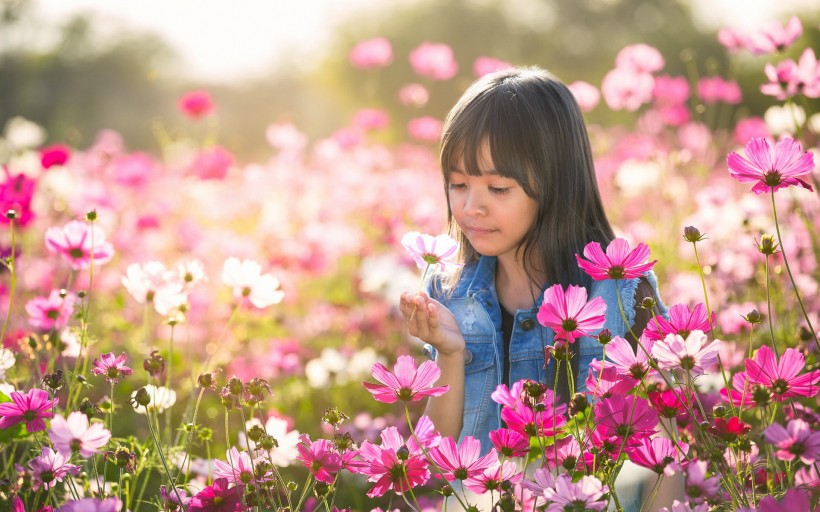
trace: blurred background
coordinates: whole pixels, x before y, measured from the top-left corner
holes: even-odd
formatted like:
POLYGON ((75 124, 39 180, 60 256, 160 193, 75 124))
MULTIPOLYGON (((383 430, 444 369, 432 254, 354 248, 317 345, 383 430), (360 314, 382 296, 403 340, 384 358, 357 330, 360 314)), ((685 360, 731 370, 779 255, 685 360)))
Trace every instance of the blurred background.
MULTIPOLYGON (((0 127, 12 116, 22 116, 45 127, 50 141, 61 141, 76 147, 88 147, 99 128, 117 129, 131 147, 158 149, 152 128, 154 120, 180 121, 174 102, 186 89, 208 88, 217 104, 222 144, 245 161, 268 153, 263 131, 272 122, 291 121, 312 137, 325 137, 363 107, 386 108, 395 121, 384 137, 395 142, 406 135, 403 128, 409 118, 427 114, 440 119, 475 76, 469 64, 482 55, 519 65, 545 66, 567 83, 582 80, 599 85, 621 47, 641 42, 658 48, 667 59, 665 73, 691 75, 694 63, 701 74, 727 70, 727 55, 714 36, 720 27, 755 29, 797 13, 806 27, 816 26, 820 17, 817 2, 810 0, 580 0, 576 1, 520 0, 309 0, 297 2, 246 0, 239 5, 215 0, 149 0, 137 2, 94 0, 1 0, 0 11, 0 127), (408 109, 395 101, 400 87, 418 81, 407 59, 409 51, 425 41, 449 44, 462 66, 452 80, 426 82, 430 99, 422 108, 408 109), (379 35, 392 42, 395 58, 390 66, 364 73, 349 66, 347 55, 356 42, 379 35)), ((767 99, 756 90, 761 61, 751 57, 734 71, 744 93, 744 106, 753 114, 761 114, 767 99)), ((590 122, 623 122, 627 115, 599 108, 590 114, 590 122)), ((805 30, 809 47, 820 47, 816 31, 805 30)))

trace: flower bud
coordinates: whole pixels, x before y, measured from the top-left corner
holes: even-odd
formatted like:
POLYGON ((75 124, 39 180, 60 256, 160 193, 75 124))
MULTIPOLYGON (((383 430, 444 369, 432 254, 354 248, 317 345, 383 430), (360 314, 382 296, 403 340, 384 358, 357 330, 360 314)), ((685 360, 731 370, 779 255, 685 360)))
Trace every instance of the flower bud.
POLYGON ((217 384, 217 379, 218 373, 222 370, 217 370, 213 372, 208 372, 201 374, 198 378, 198 385, 202 388, 206 389, 209 388, 215 391, 217 384))
POLYGON ((753 325, 763 323, 765 319, 765 315, 761 313, 755 309, 752 309, 747 315, 742 317, 745 321, 753 325))
POLYGON ((147 359, 144 360, 143 366, 150 376, 154 378, 159 378, 164 373, 165 367, 165 359, 157 350, 153 350, 147 359))
POLYGON ((712 410, 713 416, 722 418, 726 415, 727 411, 724 405, 715 405, 712 410))
POLYGON ((653 297, 646 297, 642 300, 641 304, 641 308, 645 310, 651 310, 655 307, 657 302, 656 301, 653 297))
POLYGON ((86 396, 82 401, 79 406, 79 411, 88 417, 89 421, 94 417, 102 417, 102 412, 99 407, 95 404, 89 401, 89 400, 86 396))
POLYGON ((336 407, 332 407, 325 410, 322 417, 322 421, 334 427, 334 429, 338 428, 341 424, 349 418, 346 414, 342 412, 336 407))
POLYGON ((42 379, 42 383, 47 387, 53 391, 56 391, 60 389, 65 385, 65 381, 63 371, 58 369, 53 373, 45 375, 42 379))
POLYGON ((444 484, 440 490, 441 494, 445 497, 448 497, 453 495, 454 491, 452 487, 448 484, 444 484))
POLYGON ((333 439, 333 443, 337 450, 342 453, 350 449, 355 447, 355 443, 350 433, 347 432, 343 434, 339 433, 334 435, 333 439))
POLYGON ((542 412, 546 411, 547 407, 545 406, 547 405, 542 402, 538 402, 532 409, 536 412, 542 412))
POLYGON ((579 413, 584 412, 589 406, 589 402, 585 394, 581 393, 575 393, 572 398, 569 405, 569 412, 570 416, 574 416, 579 413))
POLYGON ((699 229, 693 226, 688 226, 684 228, 684 232, 683 236, 686 241, 694 243, 704 240, 707 237, 699 231, 699 229))
POLYGON ((402 460, 406 460, 408 459, 410 454, 409 449, 406 445, 402 445, 396 452, 396 455, 397 459, 402 460))
POLYGON ((79 290, 77 293, 78 298, 83 299, 87 296, 87 292, 84 290, 79 290))
POLYGON ((9 220, 13 220, 17 219, 18 215, 17 211, 13 209, 9 209, 6 213, 6 218, 9 220))
POLYGON ((200 427, 197 433, 198 439, 202 442, 210 442, 213 438, 213 430, 208 427, 200 427))
POLYGON ((151 398, 146 388, 142 387, 138 389, 133 399, 136 404, 140 406, 146 407, 151 403, 151 398))
POLYGON ((227 384, 226 388, 230 394, 238 397, 243 394, 244 387, 242 381, 236 377, 232 377, 227 384))
POLYGON ((96 210, 92 209, 86 213, 86 219, 91 222, 96 221, 98 217, 96 210))
POLYGON ((266 433, 265 429, 261 426, 257 424, 252 426, 247 432, 247 435, 250 440, 256 443, 258 443, 261 439, 266 433))
POLYGON ((774 235, 766 234, 762 236, 760 242, 756 242, 756 245, 760 253, 767 255, 773 255, 779 252, 778 248, 778 244, 774 235))
POLYGON ((602 345, 607 345, 611 341, 613 337, 611 331, 608 329, 602 329, 599 333, 597 337, 598 342, 602 345))
POLYGON ((297 483, 293 481, 289 481, 287 484, 287 489, 290 491, 294 491, 299 488, 297 483))
POLYGON ((272 436, 266 434, 260 438, 258 442, 259 447, 267 451, 269 451, 279 446, 277 440, 272 436))

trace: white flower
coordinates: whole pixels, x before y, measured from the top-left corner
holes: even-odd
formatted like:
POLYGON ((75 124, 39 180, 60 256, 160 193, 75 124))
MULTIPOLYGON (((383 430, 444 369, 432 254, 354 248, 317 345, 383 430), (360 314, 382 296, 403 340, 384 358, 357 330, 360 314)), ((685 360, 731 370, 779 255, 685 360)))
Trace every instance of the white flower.
POLYGON ((790 134, 795 133, 797 127, 796 123, 801 125, 805 122, 806 118, 805 110, 796 105, 784 106, 773 105, 764 114, 764 119, 768 128, 773 135, 790 134))
POLYGON ((9 350, 4 348, 0 348, 0 381, 5 380, 5 375, 6 371, 14 366, 16 360, 14 354, 9 350))
POLYGON ((8 119, 5 128, 5 136, 7 143, 16 149, 25 149, 34 148, 42 145, 46 138, 46 132, 42 127, 31 121, 19 116, 8 119))
POLYGON ((188 259, 178 263, 175 269, 179 280, 187 287, 191 287, 197 284, 208 281, 204 265, 199 259, 188 259))
POLYGON ((246 297, 257 308, 264 308, 282 301, 284 294, 279 288, 279 281, 270 274, 262 274, 260 264, 250 260, 240 260, 234 256, 226 260, 223 267, 222 278, 225 284, 232 287, 234 296, 238 298, 246 297))
POLYGON ((177 273, 167 270, 163 263, 156 261, 152 261, 142 264, 132 264, 127 267, 126 274, 122 279, 122 283, 137 302, 141 304, 148 302, 153 303, 155 310, 161 315, 166 316, 176 311, 187 302, 187 293, 184 289, 183 281, 177 273))
POLYGON ((297 446, 299 442, 300 431, 296 430, 289 430, 287 420, 277 417, 272 417, 267 420, 265 427, 266 432, 277 440, 278 446, 271 450, 271 458, 274 465, 282 467, 286 467, 296 460, 298 456, 297 446))
MULTIPOLYGON (((176 391, 162 386, 158 387, 149 384, 144 387, 147 392, 150 399, 147 409, 151 411, 155 411, 159 414, 172 406, 176 401, 176 391)), ((146 407, 137 404, 134 400, 138 391, 133 391, 131 397, 134 408, 137 413, 142 414, 146 414, 146 407)))

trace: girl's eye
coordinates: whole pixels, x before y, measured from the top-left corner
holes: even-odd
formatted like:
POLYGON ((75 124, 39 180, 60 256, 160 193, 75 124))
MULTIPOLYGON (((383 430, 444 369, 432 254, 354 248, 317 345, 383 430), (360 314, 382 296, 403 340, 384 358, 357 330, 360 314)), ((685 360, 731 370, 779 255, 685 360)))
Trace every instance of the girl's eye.
POLYGON ((462 183, 450 183, 449 185, 449 189, 452 190, 456 190, 465 188, 466 185, 462 183))
POLYGON ((491 192, 495 194, 504 194, 508 192, 509 192, 510 188, 508 187, 489 187, 490 192, 491 192))

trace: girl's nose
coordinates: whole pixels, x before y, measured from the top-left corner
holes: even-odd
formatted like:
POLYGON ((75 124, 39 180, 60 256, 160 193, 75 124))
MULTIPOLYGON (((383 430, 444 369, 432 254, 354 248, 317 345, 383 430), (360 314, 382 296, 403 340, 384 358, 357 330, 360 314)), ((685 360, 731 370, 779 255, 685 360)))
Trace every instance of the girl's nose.
POLYGON ((482 215, 486 214, 486 210, 485 199, 481 192, 473 188, 467 192, 464 208, 466 214, 471 215, 482 215))

